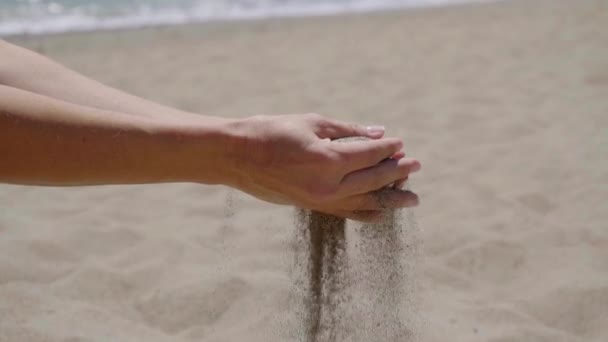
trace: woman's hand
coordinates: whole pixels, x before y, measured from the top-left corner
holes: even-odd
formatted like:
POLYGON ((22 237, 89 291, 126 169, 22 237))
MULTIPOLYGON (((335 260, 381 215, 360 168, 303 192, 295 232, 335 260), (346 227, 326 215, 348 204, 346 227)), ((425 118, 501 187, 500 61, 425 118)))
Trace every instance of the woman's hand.
POLYGON ((281 116, 258 116, 239 121, 233 126, 231 134, 236 140, 232 148, 236 159, 236 178, 228 184, 261 199, 278 204, 287 204, 362 221, 376 221, 381 215, 382 209, 415 206, 419 200, 414 193, 396 189, 379 196, 375 191, 407 178, 410 173, 420 170, 420 164, 416 159, 404 158, 402 141, 395 138, 383 138, 384 131, 383 127, 368 127, 331 120, 315 114, 281 116), (352 136, 365 136, 373 139, 365 141, 337 142, 331 140, 352 136))
POLYGON ((395 208, 417 204, 417 196, 411 192, 394 190, 381 196, 372 192, 393 183, 397 189, 410 172, 418 171, 421 165, 414 159, 405 159, 400 139, 383 139, 383 129, 336 122, 317 115, 262 116, 241 120, 233 120, 188 113, 135 97, 87 78, 31 51, 0 41, 0 134, 0 182, 24 184, 65 185, 118 184, 176 182, 220 183, 235 187, 267 201, 288 204, 360 220, 376 220, 384 207, 395 208), (366 136, 374 140, 339 143, 331 140, 351 136, 366 136))

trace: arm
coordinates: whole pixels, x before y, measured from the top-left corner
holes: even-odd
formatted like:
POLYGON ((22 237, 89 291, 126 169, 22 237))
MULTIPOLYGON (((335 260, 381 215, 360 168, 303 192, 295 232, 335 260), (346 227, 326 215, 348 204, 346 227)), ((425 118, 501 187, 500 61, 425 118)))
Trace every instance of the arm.
POLYGON ((6 85, 79 105, 161 119, 172 118, 178 120, 197 120, 199 115, 164 106, 126 93, 100 83, 75 72, 37 53, 0 40, 0 84, 6 85))
POLYGON ((416 195, 407 191, 395 191, 381 199, 370 192, 404 178, 421 167, 416 160, 403 157, 401 140, 388 138, 339 144, 330 140, 342 136, 366 135, 378 138, 379 133, 359 126, 330 120, 316 115, 279 116, 275 117, 259 116, 242 120, 200 119, 183 125, 171 120, 161 120, 76 105, 10 87, 0 85, 0 181, 22 184, 58 185, 121 184, 172 182, 192 182, 229 185, 266 201, 316 210, 359 220, 372 221, 380 219, 382 209, 388 207, 398 208, 418 204, 416 195))
POLYGON ((199 119, 196 125, 186 125, 128 114, 81 106, 5 86, 0 86, 0 167, 0 182, 27 184, 62 185, 116 184, 190 181, 204 183, 227 183, 231 176, 231 157, 227 150, 227 121, 199 119))
POLYGON ((105 86, 69 70, 37 54, 0 41, 0 182, 53 185, 121 184, 131 183, 192 182, 229 185, 269 202, 293 205, 360 220, 372 221, 379 219, 383 208, 396 208, 417 205, 417 196, 409 191, 394 191, 380 199, 373 191, 407 178, 410 172, 418 171, 420 164, 415 159, 403 158, 402 143, 399 139, 383 138, 383 131, 332 120, 316 115, 260 116, 239 120, 230 120, 187 113, 138 98, 105 86), (364 135, 376 140, 337 144, 331 139, 364 135))

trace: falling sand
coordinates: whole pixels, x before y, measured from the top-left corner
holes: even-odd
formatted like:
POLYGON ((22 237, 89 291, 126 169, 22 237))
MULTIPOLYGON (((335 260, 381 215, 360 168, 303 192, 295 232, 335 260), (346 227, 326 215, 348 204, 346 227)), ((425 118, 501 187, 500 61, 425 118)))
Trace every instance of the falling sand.
POLYGON ((306 262, 301 263, 304 268, 305 279, 303 283, 304 311, 302 316, 305 342, 338 341, 342 339, 338 336, 344 317, 344 309, 340 306, 345 304, 346 286, 347 282, 345 278, 347 268, 345 227, 346 223, 344 219, 314 211, 310 212, 302 210, 299 214, 300 218, 299 236, 305 247, 303 251, 306 262))
MULTIPOLYGON (((412 276, 415 246, 415 225, 412 218, 404 221, 395 210, 386 210, 383 222, 379 224, 364 224, 352 234, 348 234, 350 246, 347 242, 346 220, 332 215, 306 210, 299 210, 297 216, 296 266, 299 277, 296 287, 301 299, 299 317, 301 327, 297 334, 297 340, 306 342, 377 341, 389 342, 415 341, 412 315, 414 308, 412 279, 407 279, 405 275, 412 276)), ((378 192, 381 197, 388 191, 402 191, 391 189, 385 189, 378 192)))

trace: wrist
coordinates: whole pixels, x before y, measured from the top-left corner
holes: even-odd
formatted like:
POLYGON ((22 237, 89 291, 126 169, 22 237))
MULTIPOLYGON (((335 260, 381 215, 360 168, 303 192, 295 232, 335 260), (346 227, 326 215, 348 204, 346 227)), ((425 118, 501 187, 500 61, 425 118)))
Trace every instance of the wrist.
POLYGON ((221 184, 233 186, 238 178, 237 173, 238 148, 235 146, 238 140, 232 130, 238 120, 201 116, 201 118, 179 122, 167 122, 161 125, 158 131, 160 145, 159 167, 161 171, 161 182, 193 182, 207 184, 221 184))

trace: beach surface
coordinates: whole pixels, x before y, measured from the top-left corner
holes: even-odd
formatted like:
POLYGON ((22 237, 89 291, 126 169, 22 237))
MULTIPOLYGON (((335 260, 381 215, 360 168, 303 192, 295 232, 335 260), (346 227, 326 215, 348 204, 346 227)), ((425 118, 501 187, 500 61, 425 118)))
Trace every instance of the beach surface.
MULTIPOLYGON (((103 82, 147 98, 195 112, 227 117, 245 117, 250 115, 316 112, 346 120, 387 126, 389 135, 403 137, 408 154, 422 160, 424 170, 412 177, 411 188, 420 194, 421 206, 406 214, 416 216, 421 251, 410 279, 416 283, 414 306, 402 310, 416 319, 416 342, 599 342, 608 340, 608 3, 604 0, 517 1, 330 17, 218 23, 121 31, 14 37, 9 40, 38 51, 103 82)), ((295 224, 294 209, 267 204, 226 188, 187 184, 53 188, 0 185, 0 342, 204 341, 213 342, 254 341, 291 341, 286 334, 293 309, 291 303, 295 224)))

